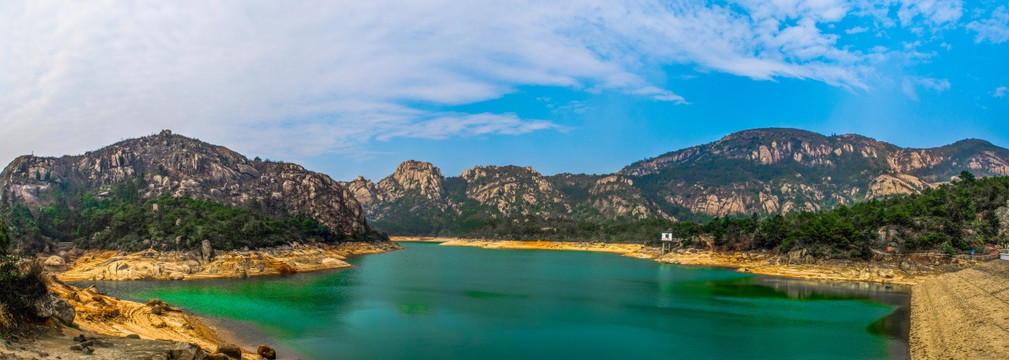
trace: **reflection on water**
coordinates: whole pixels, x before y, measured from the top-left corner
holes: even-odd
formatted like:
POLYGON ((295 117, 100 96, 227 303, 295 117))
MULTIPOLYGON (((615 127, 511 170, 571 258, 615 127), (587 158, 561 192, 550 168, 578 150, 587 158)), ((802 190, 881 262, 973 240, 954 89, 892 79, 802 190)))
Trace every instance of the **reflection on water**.
POLYGON ((404 251, 352 259, 355 267, 338 271, 285 277, 181 282, 104 282, 97 286, 113 295, 141 301, 156 297, 203 315, 246 321, 277 342, 312 358, 509 359, 519 357, 594 358, 825 359, 906 358, 906 335, 899 335, 908 314, 892 311, 909 303, 907 288, 874 284, 822 282, 763 277, 717 269, 678 267, 607 254, 549 251, 492 250, 407 243, 404 251))

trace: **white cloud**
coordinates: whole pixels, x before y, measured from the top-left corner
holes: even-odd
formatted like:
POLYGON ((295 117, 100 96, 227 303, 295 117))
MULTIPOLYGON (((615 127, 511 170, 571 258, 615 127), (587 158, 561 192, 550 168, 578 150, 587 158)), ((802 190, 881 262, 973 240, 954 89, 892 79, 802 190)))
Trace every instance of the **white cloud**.
POLYGON ((868 28, 860 26, 856 26, 846 30, 845 29, 845 33, 850 35, 852 34, 856 34, 863 33, 869 30, 868 28))
POLYGON ((1000 86, 995 89, 993 93, 993 97, 997 98, 1001 98, 1006 96, 1009 95, 1009 89, 1005 86, 1000 86))
POLYGON ((988 42, 994 44, 1000 44, 1009 41, 1009 12, 1005 6, 1000 6, 992 12, 991 17, 973 21, 966 25, 967 28, 977 33, 975 40, 976 43, 988 42))
POLYGON ((963 4, 961 0, 903 0, 898 11, 898 16, 903 26, 910 26, 917 21, 921 20, 932 25, 936 25, 941 26, 956 23, 963 14, 963 4))
POLYGON ((943 92, 950 89, 951 85, 948 79, 942 79, 927 77, 913 77, 907 78, 902 82, 902 91, 910 98, 914 100, 919 100, 916 88, 922 88, 936 92, 943 92))
MULTIPOLYGON (((523 86, 554 86, 589 92, 614 91, 679 104, 689 101, 648 75, 667 64, 689 64, 703 71, 722 72, 766 81, 781 78, 807 79, 847 88, 868 88, 867 76, 884 51, 837 45, 839 36, 820 29, 854 14, 875 17, 883 26, 892 21, 879 4, 836 0, 740 0, 724 5, 707 5, 692 1, 522 1, 500 2, 436 0, 419 2, 372 1, 92 2, 32 1, 0 3, 0 70, 0 126, 15 136, 0 143, 0 159, 31 151, 47 154, 78 153, 122 138, 167 129, 235 147, 238 151, 279 157, 307 157, 328 152, 358 152, 371 141, 406 137, 438 139, 464 136, 509 135, 564 128, 554 123, 511 115, 447 113, 432 109, 499 98, 523 86)), ((920 18, 942 27, 960 18, 959 1, 924 1, 900 6, 900 20, 920 18)))

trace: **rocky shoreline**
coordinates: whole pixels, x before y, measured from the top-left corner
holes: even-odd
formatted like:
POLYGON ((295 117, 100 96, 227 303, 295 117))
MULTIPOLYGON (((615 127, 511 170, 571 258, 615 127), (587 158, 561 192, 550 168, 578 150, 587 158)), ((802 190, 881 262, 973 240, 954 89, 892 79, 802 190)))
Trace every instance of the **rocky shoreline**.
POLYGON ((422 238, 397 237, 396 241, 437 242, 444 246, 469 246, 490 249, 529 249, 607 252, 669 264, 726 268, 741 272, 772 276, 817 280, 874 282, 889 284, 912 285, 941 274, 966 268, 979 262, 969 260, 951 259, 947 256, 931 254, 915 254, 898 257, 890 255, 873 261, 842 259, 818 259, 802 250, 781 254, 765 251, 737 252, 691 249, 676 249, 663 255, 661 248, 632 244, 589 242, 563 242, 465 239, 428 237, 422 238))
MULTIPOLYGON (((204 261, 203 252, 154 252, 120 253, 108 251, 67 254, 72 259, 60 267, 59 261, 46 258, 47 268, 59 274, 50 286, 51 291, 74 307, 77 313, 76 328, 61 332, 63 336, 48 336, 27 347, 6 345, 0 348, 0 354, 19 358, 39 358, 41 354, 61 354, 67 343, 67 334, 91 336, 113 345, 116 350, 96 349, 92 358, 119 358, 131 351, 177 352, 184 357, 191 352, 198 358, 226 344, 216 330, 205 322, 155 299, 143 304, 108 297, 91 288, 76 288, 59 281, 104 280, 184 280, 278 275, 340 268, 350 266, 344 260, 347 256, 378 253, 400 249, 398 244, 351 243, 333 246, 295 244, 277 248, 240 251, 216 252, 204 261)), ((927 312, 957 313, 955 301, 935 300, 935 296, 961 296, 944 290, 949 277, 973 271, 974 262, 920 254, 905 256, 901 260, 889 258, 875 261, 835 260, 816 259, 800 251, 783 254, 767 252, 731 252, 690 249, 679 249, 663 254, 661 249, 637 244, 617 244, 592 242, 505 241, 446 238, 417 238, 393 237, 394 241, 436 242, 446 246, 468 246, 492 249, 527 249, 606 252, 671 264, 728 268, 747 273, 805 279, 868 282, 912 285, 912 330, 912 354, 914 358, 931 358, 953 348, 942 346, 952 342, 924 339, 940 332, 946 337, 948 331, 935 329, 949 327, 931 324, 927 312), (922 299, 933 300, 925 305, 922 299), (957 273, 951 271, 967 269, 957 273)), ((240 352, 243 359, 262 359, 260 355, 247 349, 240 352)), ((975 301, 987 301, 979 296, 968 296, 975 301)), ((1009 274, 1009 268, 1000 271, 1009 274)))
POLYGON ((67 316, 54 316, 35 329, 30 339, 6 338, 0 345, 0 359, 78 358, 103 359, 165 358, 170 359, 272 359, 277 357, 274 348, 264 345, 252 350, 235 345, 236 339, 225 329, 214 329, 211 321, 188 314, 157 299, 142 303, 118 299, 105 295, 92 287, 80 288, 64 283, 68 281, 190 280, 282 275, 345 268, 351 265, 344 260, 349 256, 381 253, 401 249, 397 243, 292 244, 273 248, 233 251, 216 251, 205 246, 201 251, 159 251, 152 250, 130 253, 111 251, 89 251, 71 250, 39 259, 52 277, 47 284, 52 297, 66 307, 73 307, 67 316), (61 323, 72 323, 70 328, 61 323))
POLYGON ((400 249, 395 243, 348 243, 335 245, 321 244, 293 244, 277 247, 252 250, 220 251, 205 248, 199 252, 193 251, 158 251, 152 250, 130 253, 111 251, 87 251, 73 257, 70 262, 59 256, 49 256, 44 263, 48 271, 55 272, 61 281, 103 281, 146 280, 191 280, 283 275, 343 268, 351 266, 345 260, 348 256, 380 253, 400 249))
POLYGON ((641 250, 645 246, 637 244, 623 244, 592 242, 564 242, 542 241, 487 240, 466 239, 442 239, 445 241, 440 241, 440 245, 445 246, 463 246, 478 247, 488 249, 511 249, 544 250, 581 251, 616 253, 623 254, 630 254, 641 250))

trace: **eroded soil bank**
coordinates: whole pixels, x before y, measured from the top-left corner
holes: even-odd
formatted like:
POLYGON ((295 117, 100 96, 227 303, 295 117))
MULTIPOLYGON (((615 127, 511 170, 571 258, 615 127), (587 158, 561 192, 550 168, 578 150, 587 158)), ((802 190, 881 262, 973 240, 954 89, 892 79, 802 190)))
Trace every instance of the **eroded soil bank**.
POLYGON ((380 253, 400 249, 396 243, 368 243, 348 242, 336 245, 320 244, 303 245, 295 244, 272 248, 234 251, 218 251, 208 256, 192 251, 172 251, 160 252, 153 250, 130 253, 111 251, 87 251, 67 261, 67 265, 59 265, 61 259, 46 258, 47 269, 56 274, 63 281, 112 280, 189 280, 282 275, 336 269, 351 266, 345 260, 348 256, 380 253))

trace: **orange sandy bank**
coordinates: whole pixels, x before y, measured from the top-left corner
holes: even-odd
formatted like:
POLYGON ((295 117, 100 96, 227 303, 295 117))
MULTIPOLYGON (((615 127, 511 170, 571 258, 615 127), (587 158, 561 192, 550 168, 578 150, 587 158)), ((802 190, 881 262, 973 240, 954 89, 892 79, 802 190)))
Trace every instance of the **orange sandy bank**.
POLYGON ((924 264, 920 258, 917 263, 909 260, 902 262, 889 261, 833 260, 815 259, 805 254, 760 252, 734 252, 688 249, 681 249, 665 254, 658 248, 634 244, 589 242, 518 241, 512 240, 488 240, 424 237, 414 238, 400 237, 401 241, 439 242, 444 246, 470 246, 491 249, 533 249, 608 252, 670 264, 727 268, 742 272, 773 276, 818 280, 875 282, 880 283, 912 285, 942 273, 967 267, 975 263, 970 261, 961 261, 943 264, 929 262, 924 264))
POLYGON ((479 247, 489 249, 527 249, 550 250, 584 251, 617 253, 624 254, 632 253, 642 249, 645 246, 638 244, 606 243, 596 242, 564 242, 542 241, 486 240, 458 239, 448 239, 441 242, 441 246, 464 246, 479 247))
MULTIPOLYGON (((213 353, 223 342, 216 330, 208 326, 197 317, 184 313, 158 300, 152 300, 145 304, 113 298, 90 288, 82 289, 55 281, 48 283, 49 290, 72 305, 76 313, 74 325, 83 330, 102 335, 120 337, 135 335, 147 340, 164 340, 191 343, 203 349, 207 353, 213 353)), ((242 359, 262 359, 259 355, 244 349, 242 359)))
POLYGON ((177 251, 161 252, 150 250, 132 253, 124 253, 113 251, 89 251, 78 257, 65 272, 55 271, 61 281, 108 280, 186 280, 224 278, 238 278, 279 275, 345 268, 351 265, 343 260, 352 255, 373 254, 399 249, 398 245, 391 243, 342 243, 338 245, 300 245, 296 244, 273 248, 242 251, 226 251, 206 259, 195 252, 181 252, 177 251))
POLYGON ((853 260, 828 260, 790 257, 786 254, 752 252, 681 251, 668 253, 653 259, 659 263, 730 268, 736 271, 764 275, 817 280, 874 282, 880 283, 912 285, 934 276, 942 271, 922 266, 902 269, 899 263, 882 261, 876 262, 853 260))

